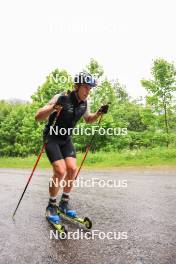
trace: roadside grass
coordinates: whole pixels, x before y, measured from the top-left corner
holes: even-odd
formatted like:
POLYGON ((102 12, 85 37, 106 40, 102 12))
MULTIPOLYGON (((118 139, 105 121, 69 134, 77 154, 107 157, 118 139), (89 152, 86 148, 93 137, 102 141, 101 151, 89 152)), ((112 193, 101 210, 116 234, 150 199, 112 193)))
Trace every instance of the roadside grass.
MULTIPOLYGON (((104 152, 102 151, 94 153, 89 153, 85 162, 84 168, 110 168, 117 167, 140 166, 149 166, 176 165, 176 149, 172 148, 164 148, 159 148, 147 149, 135 150, 129 151, 131 150, 124 150, 120 152, 104 152)), ((25 158, 17 157, 0 157, 0 168, 32 168, 36 160, 36 156, 33 155, 25 158)), ((44 153, 38 165, 38 168, 51 168, 50 164, 45 154, 44 153)), ((79 165, 85 153, 78 153, 77 156, 78 161, 77 164, 79 165)))

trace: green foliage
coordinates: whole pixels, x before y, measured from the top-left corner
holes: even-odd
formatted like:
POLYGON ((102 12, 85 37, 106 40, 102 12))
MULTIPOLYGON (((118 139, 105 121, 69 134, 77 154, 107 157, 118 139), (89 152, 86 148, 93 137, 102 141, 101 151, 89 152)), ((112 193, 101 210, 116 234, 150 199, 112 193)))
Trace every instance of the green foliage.
MULTIPOLYGON (((149 93, 147 97, 147 104, 151 106, 153 108, 153 112, 159 116, 159 121, 160 127, 165 129, 165 133, 167 133, 167 138, 169 138, 170 129, 172 126, 170 117, 173 113, 174 109, 175 96, 176 86, 176 69, 174 64, 170 63, 163 59, 156 59, 153 66, 151 71, 153 78, 153 80, 143 80, 141 81, 142 85, 146 88, 149 93)), ((166 143, 167 147, 169 143, 169 141, 168 140, 166 143)))
POLYGON ((38 88, 36 93, 34 93, 31 97, 33 101, 33 103, 38 103, 38 105, 42 105, 41 106, 47 103, 54 95, 59 93, 65 91, 72 89, 73 85, 71 76, 64 70, 58 71, 60 70, 56 69, 48 76, 47 75, 46 80, 44 84, 38 88))
POLYGON ((91 58, 90 62, 86 67, 86 71, 93 75, 94 75, 98 78, 99 78, 103 75, 104 71, 102 66, 100 66, 98 62, 96 60, 92 59, 91 58))
POLYGON ((3 100, 1 100, 0 103, 0 126, 1 126, 3 121, 10 112, 12 110, 13 106, 13 105, 3 100))
MULTIPOLYGON (((148 91, 146 106, 139 100, 135 100, 131 101, 124 86, 120 84, 118 80, 111 81, 103 76, 103 68, 92 58, 85 70, 99 77, 98 87, 92 90, 89 100, 91 112, 97 111, 102 104, 110 103, 109 112, 103 116, 101 125, 104 129, 113 128, 120 133, 112 136, 97 134, 92 147, 92 153, 99 151, 112 152, 112 151, 121 153, 130 150, 135 152, 145 148, 150 149, 167 145, 169 141, 171 148, 176 146, 176 121, 175 79, 176 73, 174 65, 162 59, 155 60, 152 69, 153 80, 142 80, 142 84, 148 91), (123 135, 122 128, 128 128, 127 134, 123 135)), ((0 156, 19 156, 24 157, 32 154, 38 154, 42 144, 42 133, 45 122, 35 122, 35 114, 38 109, 46 104, 54 95, 63 91, 71 90, 73 87, 73 82, 71 77, 67 71, 56 69, 47 76, 45 81, 32 96, 32 103, 20 104, 14 104, 0 101, 0 132, 1 136, 0 143, 0 156)), ((90 141, 90 136, 82 135, 73 135, 74 143, 78 152, 83 152, 90 141)), ((87 124, 81 119, 78 125, 84 128, 90 128, 97 124, 87 124)), ((89 162, 93 164, 95 160, 95 154, 89 162)))
MULTIPOLYGON (((108 153, 104 151, 98 151, 94 153, 89 153, 86 160, 84 165, 87 169, 100 168, 107 168, 111 169, 112 167, 137 166, 160 166, 167 165, 165 166, 171 165, 175 166, 176 154, 176 148, 170 148, 166 149, 165 147, 158 147, 154 148, 147 148, 135 149, 131 150, 125 149, 120 152, 111 151, 108 153)), ((36 156, 33 155, 28 157, 23 158, 19 157, 0 157, 0 168, 31 168, 36 160, 36 156)), ((41 159, 38 165, 38 168, 43 169, 50 168, 50 164, 45 154, 43 154, 41 159)), ((78 166, 83 158, 83 153, 77 153, 78 166)))
POLYGON ((14 105, 14 106, 11 111, 7 114, 5 119, 2 121, 0 129, 1 138, 0 139, 0 155, 2 156, 6 155, 7 156, 17 156, 21 154, 20 143, 19 139, 21 132, 22 125, 23 119, 25 116, 25 112, 26 106, 24 105, 14 105))

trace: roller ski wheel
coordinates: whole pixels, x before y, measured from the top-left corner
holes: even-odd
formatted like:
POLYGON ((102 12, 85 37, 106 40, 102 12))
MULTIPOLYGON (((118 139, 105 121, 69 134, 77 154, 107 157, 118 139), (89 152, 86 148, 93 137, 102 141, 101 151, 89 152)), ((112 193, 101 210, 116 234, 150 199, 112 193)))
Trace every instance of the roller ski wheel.
POLYGON ((60 233, 60 237, 61 239, 65 239, 67 236, 68 232, 68 228, 64 225, 62 225, 60 233))
POLYGON ((84 224, 87 229, 91 229, 92 227, 92 221, 87 217, 85 217, 84 220, 84 224))
POLYGON ((46 217, 46 218, 48 221, 55 229, 56 230, 59 232, 60 236, 61 239, 66 238, 66 237, 68 233, 68 228, 64 225, 59 222, 57 223, 50 220, 49 220, 47 216, 46 217))

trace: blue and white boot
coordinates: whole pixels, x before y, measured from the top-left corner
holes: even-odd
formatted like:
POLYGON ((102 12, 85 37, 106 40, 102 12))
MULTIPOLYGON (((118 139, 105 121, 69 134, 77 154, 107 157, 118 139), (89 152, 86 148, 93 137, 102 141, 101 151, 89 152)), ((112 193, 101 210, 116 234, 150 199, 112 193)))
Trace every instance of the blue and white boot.
POLYGON ((48 205, 46 209, 46 216, 48 220, 49 221, 53 223, 54 224, 59 224, 60 222, 61 221, 59 216, 57 212, 58 208, 56 204, 56 200, 51 201, 51 200, 50 198, 48 205))
POLYGON ((73 218, 77 217, 77 214, 75 210, 71 209, 71 207, 69 205, 69 195, 63 194, 62 195, 61 200, 59 204, 59 210, 67 216, 73 218))

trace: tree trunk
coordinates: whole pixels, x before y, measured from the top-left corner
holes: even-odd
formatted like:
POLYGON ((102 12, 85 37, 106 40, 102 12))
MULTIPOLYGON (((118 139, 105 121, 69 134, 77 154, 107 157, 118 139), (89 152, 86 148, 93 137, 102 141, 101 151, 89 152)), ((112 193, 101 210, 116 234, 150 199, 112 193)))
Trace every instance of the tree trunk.
POLYGON ((165 101, 164 102, 164 112, 165 126, 167 135, 167 139, 166 143, 167 147, 169 146, 169 142, 168 138, 169 132, 168 124, 167 113, 167 107, 165 101))

